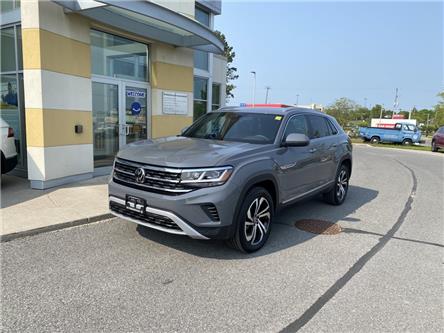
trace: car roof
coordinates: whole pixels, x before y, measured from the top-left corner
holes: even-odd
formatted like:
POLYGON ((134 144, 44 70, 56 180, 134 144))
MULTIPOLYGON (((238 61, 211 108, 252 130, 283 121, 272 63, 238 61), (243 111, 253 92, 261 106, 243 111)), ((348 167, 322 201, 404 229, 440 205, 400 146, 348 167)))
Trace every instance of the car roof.
POLYGON ((257 113, 266 114, 283 115, 292 114, 296 112, 300 112, 321 114, 325 115, 325 114, 317 110, 305 108, 295 107, 248 107, 232 106, 223 107, 214 112, 226 112, 257 113))

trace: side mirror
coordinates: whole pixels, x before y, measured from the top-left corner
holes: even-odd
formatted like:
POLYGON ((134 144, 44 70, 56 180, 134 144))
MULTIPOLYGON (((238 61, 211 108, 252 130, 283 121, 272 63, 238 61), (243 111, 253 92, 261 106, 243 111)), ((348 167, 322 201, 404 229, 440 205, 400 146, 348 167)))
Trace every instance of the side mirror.
POLYGON ((283 143, 283 146, 292 147, 299 147, 306 146, 308 145, 310 140, 309 139, 305 134, 294 133, 290 133, 285 139, 283 143))

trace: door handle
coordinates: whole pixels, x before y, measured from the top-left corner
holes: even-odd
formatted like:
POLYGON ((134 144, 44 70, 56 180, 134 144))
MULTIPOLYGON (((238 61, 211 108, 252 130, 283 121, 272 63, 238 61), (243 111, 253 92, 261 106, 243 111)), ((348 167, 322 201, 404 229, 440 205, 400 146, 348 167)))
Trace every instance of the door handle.
POLYGON ((312 148, 308 151, 311 153, 314 153, 318 150, 316 148, 312 148))

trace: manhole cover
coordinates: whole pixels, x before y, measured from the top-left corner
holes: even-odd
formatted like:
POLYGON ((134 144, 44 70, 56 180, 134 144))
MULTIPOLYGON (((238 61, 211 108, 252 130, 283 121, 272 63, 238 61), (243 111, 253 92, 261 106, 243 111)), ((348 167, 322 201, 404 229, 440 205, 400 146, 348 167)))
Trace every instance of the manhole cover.
POLYGON ((333 235, 337 234, 341 232, 341 227, 337 224, 322 220, 308 219, 303 219, 295 222, 295 227, 301 230, 312 233, 317 234, 329 235, 333 235))

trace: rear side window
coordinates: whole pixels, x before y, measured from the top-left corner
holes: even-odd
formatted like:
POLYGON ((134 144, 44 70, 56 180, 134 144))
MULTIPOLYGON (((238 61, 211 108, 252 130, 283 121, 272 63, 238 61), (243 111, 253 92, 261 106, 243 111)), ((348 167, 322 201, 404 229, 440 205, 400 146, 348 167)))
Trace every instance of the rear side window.
POLYGON ((437 131, 441 134, 444 134, 444 127, 442 127, 437 131))
POLYGON ((332 122, 331 120, 327 119, 326 119, 328 126, 330 130, 330 134, 333 135, 339 134, 338 133, 338 131, 336 127, 332 122))
POLYGON ((285 138, 290 134, 294 133, 299 134, 305 134, 307 137, 309 133, 307 124, 305 116, 300 115, 298 116, 294 116, 288 121, 286 129, 284 134, 284 138, 285 138))
POLYGON ((331 135, 330 134, 330 130, 326 118, 321 116, 317 116, 309 115, 308 117, 310 124, 309 137, 310 139, 314 139, 323 137, 331 135))

